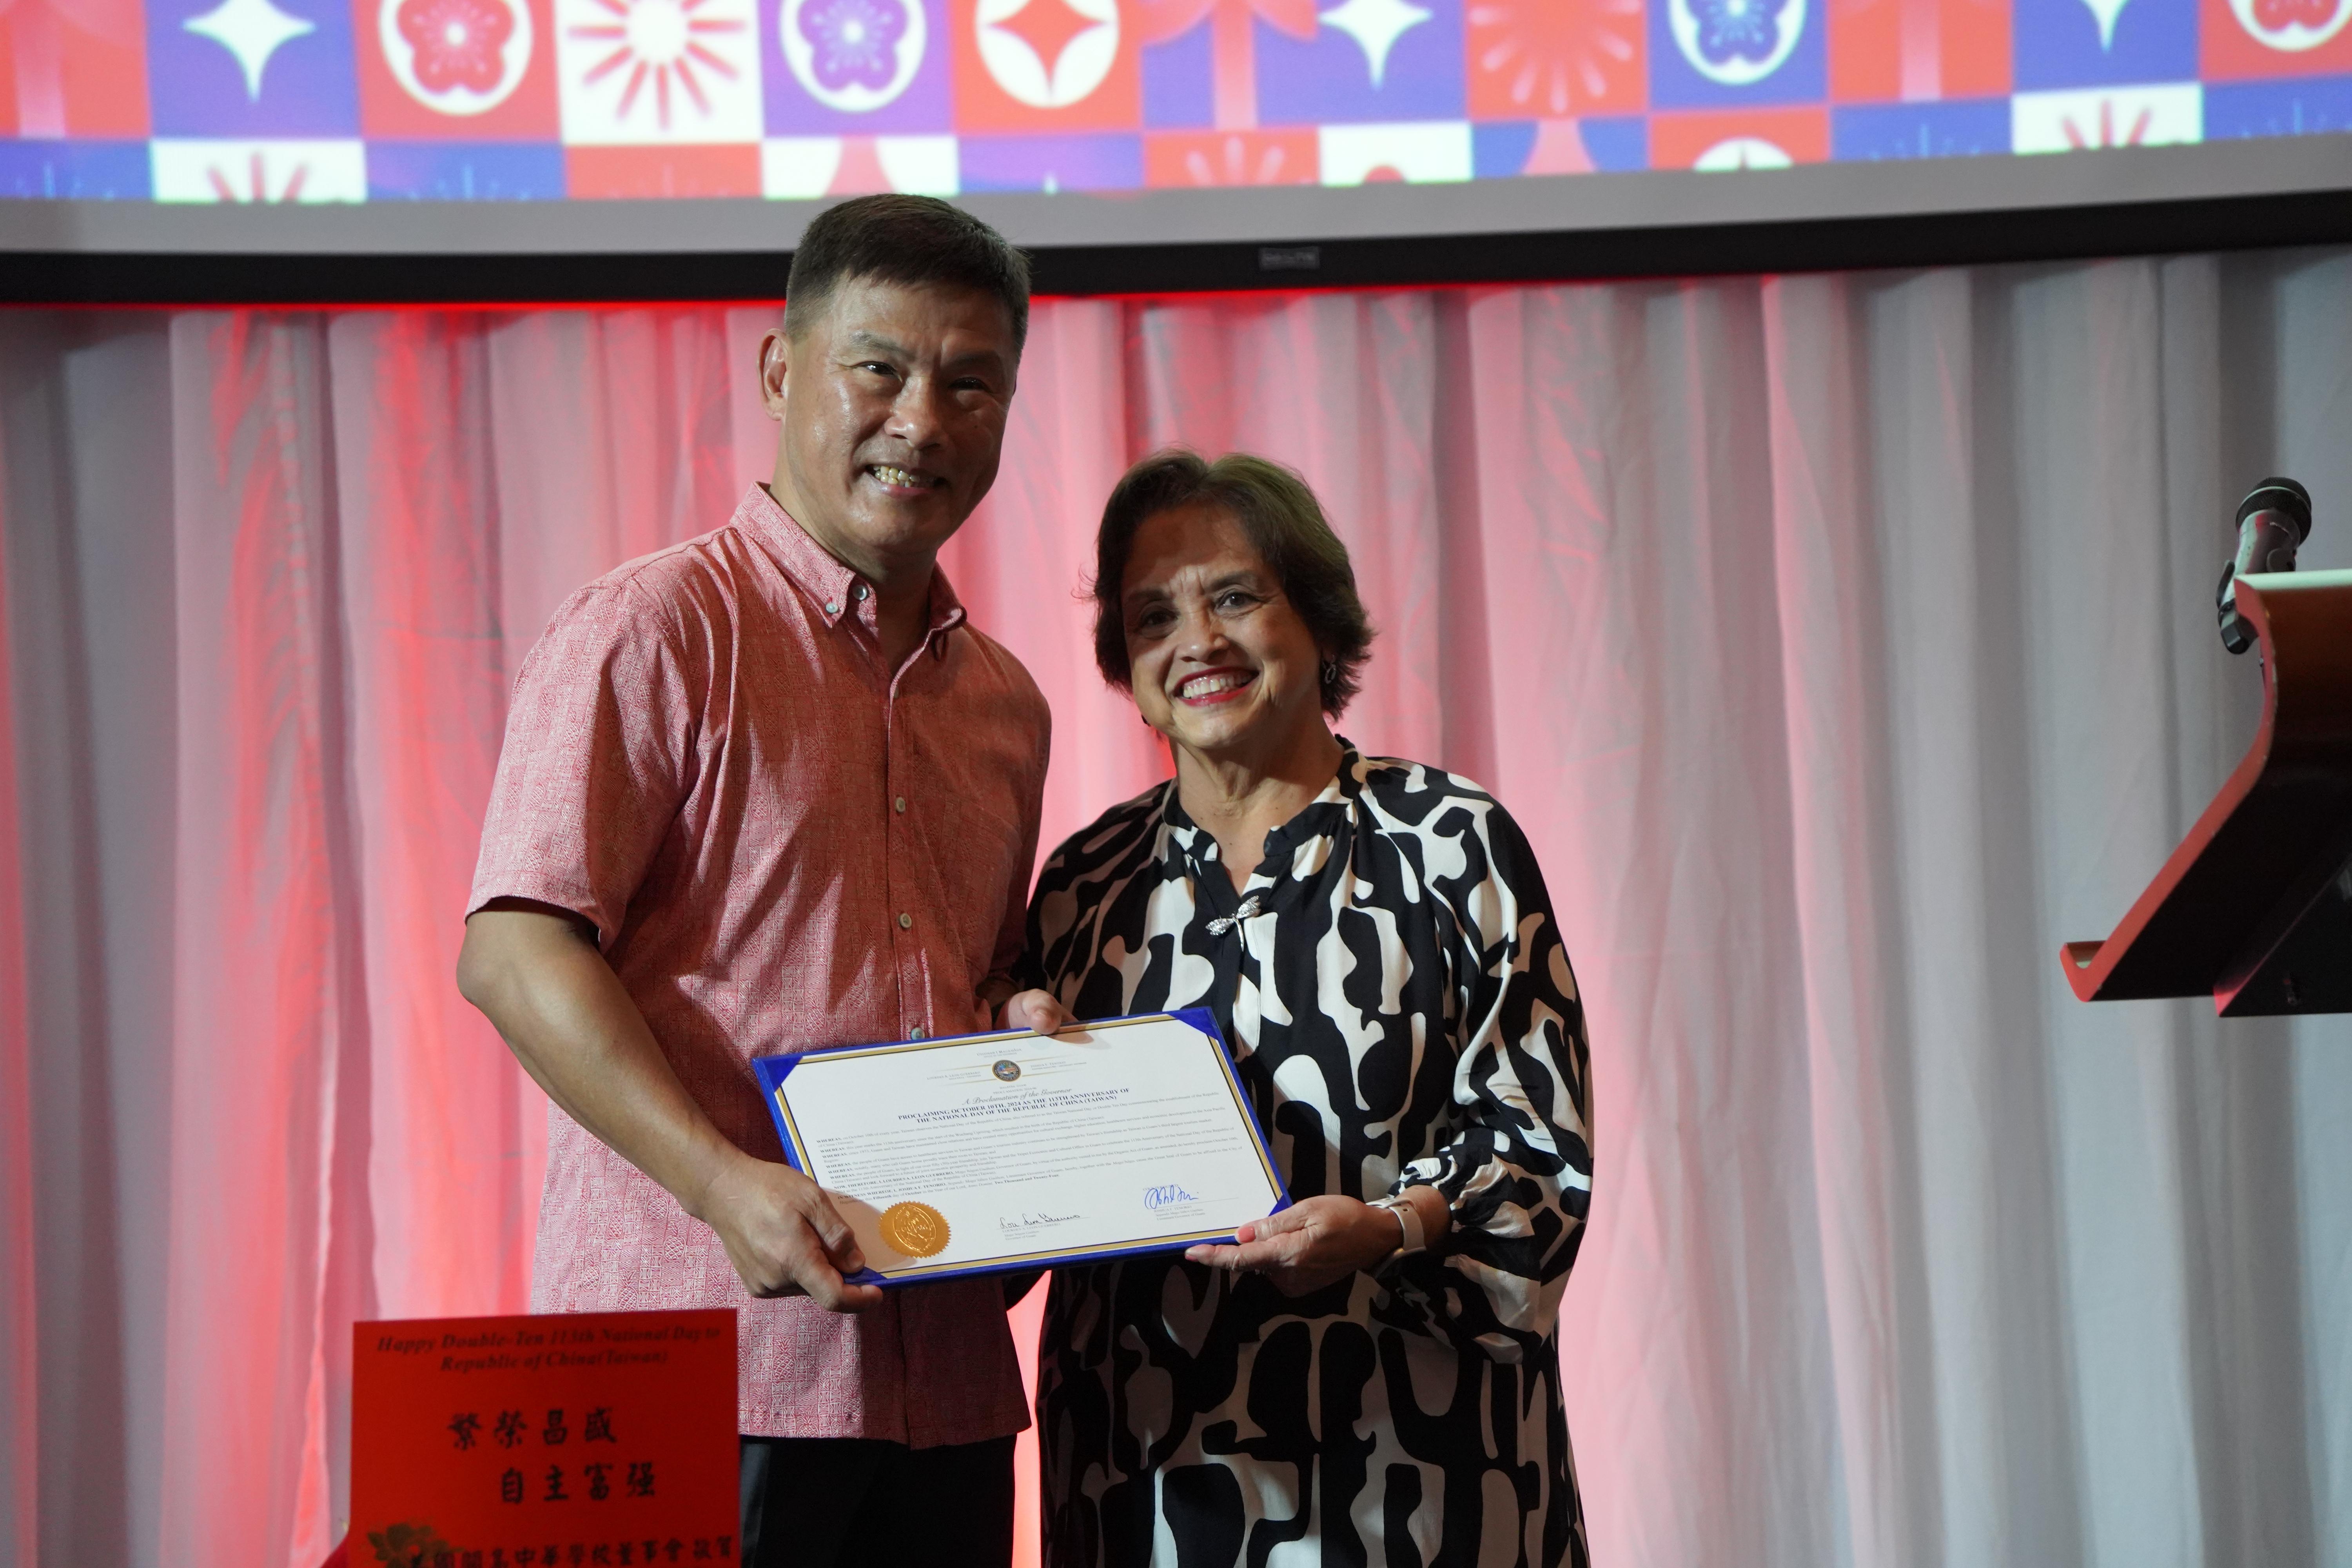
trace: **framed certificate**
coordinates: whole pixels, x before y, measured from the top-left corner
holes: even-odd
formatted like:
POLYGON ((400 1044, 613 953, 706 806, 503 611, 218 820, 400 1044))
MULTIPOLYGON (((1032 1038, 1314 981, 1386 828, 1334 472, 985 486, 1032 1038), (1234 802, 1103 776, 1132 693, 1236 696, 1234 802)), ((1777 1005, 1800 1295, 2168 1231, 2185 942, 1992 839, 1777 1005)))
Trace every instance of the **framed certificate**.
POLYGON ((972 1274, 1085 1262, 1232 1239, 1239 1225, 1278 1212, 1289 1200, 1211 1015, 1196 1009, 1076 1025, 1053 1036, 1012 1032, 829 1048, 753 1060, 789 1163, 825 1189, 856 1234, 869 1266, 858 1280, 887 1286, 972 1274))

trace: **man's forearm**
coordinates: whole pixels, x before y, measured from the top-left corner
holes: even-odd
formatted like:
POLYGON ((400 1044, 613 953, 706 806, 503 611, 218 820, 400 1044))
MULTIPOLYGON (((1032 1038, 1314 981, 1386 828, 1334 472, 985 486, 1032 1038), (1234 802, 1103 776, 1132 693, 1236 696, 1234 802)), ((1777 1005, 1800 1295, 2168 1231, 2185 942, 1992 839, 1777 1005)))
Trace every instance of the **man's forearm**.
POLYGON ((688 1214, 712 1227, 746 1289, 759 1298, 804 1293, 830 1310, 868 1310, 884 1300, 879 1288, 845 1279, 866 1267, 853 1230, 814 1183, 783 1164, 756 1159, 733 1146, 688 1095, 629 994, 573 917, 545 906, 494 904, 470 916, 457 973, 461 993, 491 1020, 525 1069, 575 1121, 669 1192, 688 1214))
POLYGON ((539 910, 490 908, 470 917, 458 973, 461 992, 490 1019, 526 1071, 575 1121, 672 1194, 687 1212, 702 1217, 701 1201, 715 1176, 741 1155, 688 1095, 631 997, 603 956, 566 916, 539 910))

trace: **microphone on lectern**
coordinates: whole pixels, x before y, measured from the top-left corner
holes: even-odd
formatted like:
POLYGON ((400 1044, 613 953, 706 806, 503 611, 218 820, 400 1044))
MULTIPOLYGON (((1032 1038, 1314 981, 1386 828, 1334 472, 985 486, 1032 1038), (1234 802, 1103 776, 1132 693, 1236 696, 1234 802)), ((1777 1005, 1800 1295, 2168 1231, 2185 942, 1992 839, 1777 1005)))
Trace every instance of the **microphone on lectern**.
POLYGON ((2277 476, 2263 479, 2240 503, 2234 522, 2239 531, 2238 551, 2222 574, 2217 592, 2217 607, 2221 639, 2230 652, 2239 655, 2255 645, 2254 630, 2239 617, 2232 587, 2236 577, 2252 573, 2294 571, 2297 549, 2308 537, 2312 525, 2310 497, 2303 486, 2292 479, 2277 476))

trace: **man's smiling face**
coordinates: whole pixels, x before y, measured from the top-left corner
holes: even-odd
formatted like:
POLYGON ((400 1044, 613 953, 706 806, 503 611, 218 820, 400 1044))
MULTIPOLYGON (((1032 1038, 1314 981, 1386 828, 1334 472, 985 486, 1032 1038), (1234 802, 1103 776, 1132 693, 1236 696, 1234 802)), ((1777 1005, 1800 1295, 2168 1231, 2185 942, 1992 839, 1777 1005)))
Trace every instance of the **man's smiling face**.
POLYGON ((896 570, 923 568, 986 494, 995 477, 1018 363, 1010 313, 996 297, 976 289, 892 284, 854 277, 840 281, 797 342, 773 331, 762 343, 761 374, 767 405, 783 425, 773 488, 779 503, 839 561, 871 577, 886 581, 896 570))

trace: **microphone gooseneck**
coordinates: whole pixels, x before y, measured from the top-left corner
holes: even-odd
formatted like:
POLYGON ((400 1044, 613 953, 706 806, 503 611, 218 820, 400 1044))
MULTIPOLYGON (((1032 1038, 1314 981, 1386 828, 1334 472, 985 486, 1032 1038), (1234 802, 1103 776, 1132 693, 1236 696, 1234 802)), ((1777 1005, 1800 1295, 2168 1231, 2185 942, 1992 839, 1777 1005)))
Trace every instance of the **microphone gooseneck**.
POLYGON ((2273 475, 2259 482, 2238 506, 2233 523, 2239 533, 2237 552, 2224 569, 2217 591, 2217 612, 2222 643, 2233 654, 2242 653, 2256 644, 2255 632, 2238 614, 2233 588, 2236 578, 2252 573, 2293 571, 2298 548, 2308 537, 2312 527, 2311 500, 2305 488, 2292 479, 2273 475))

